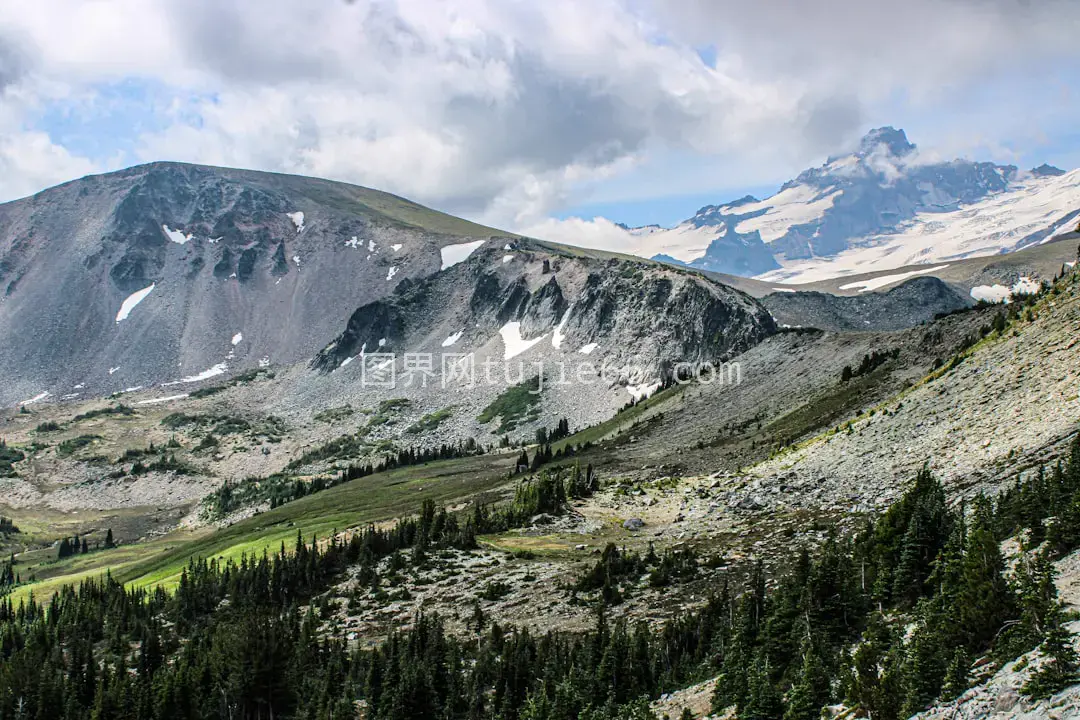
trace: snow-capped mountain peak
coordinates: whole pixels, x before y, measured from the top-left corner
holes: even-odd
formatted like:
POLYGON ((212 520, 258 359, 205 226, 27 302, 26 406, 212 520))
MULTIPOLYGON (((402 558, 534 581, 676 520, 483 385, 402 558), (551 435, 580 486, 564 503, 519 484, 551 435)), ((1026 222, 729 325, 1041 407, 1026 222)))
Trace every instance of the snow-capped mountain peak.
POLYGON ((850 154, 830 157, 823 165, 805 170, 763 201, 750 195, 724 204, 708 205, 672 229, 626 228, 628 245, 636 254, 708 270, 789 282, 807 282, 859 272, 1007 252, 1046 240, 1071 228, 1080 212, 1080 172, 1068 173, 1046 164, 1022 174, 1016 166, 960 159, 943 162, 926 160, 902 130, 886 126, 869 131, 850 154))

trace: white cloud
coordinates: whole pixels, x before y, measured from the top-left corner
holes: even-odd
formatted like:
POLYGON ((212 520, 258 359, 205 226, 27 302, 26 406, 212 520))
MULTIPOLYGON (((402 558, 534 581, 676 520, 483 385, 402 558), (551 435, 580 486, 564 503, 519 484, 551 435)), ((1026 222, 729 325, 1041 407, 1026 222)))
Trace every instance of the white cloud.
MULTIPOLYGON (((318 175, 375 186, 456 212, 517 228, 535 226, 554 209, 581 200, 581 194, 629 175, 634 180, 622 195, 659 195, 685 183, 693 160, 724 166, 713 182, 763 184, 821 158, 873 124, 886 124, 898 97, 931 107, 952 102, 1002 70, 1037 73, 1048 61, 1074 63, 1078 53, 1071 32, 1080 16, 1080 5, 1062 0, 918 0, 902 5, 864 0, 831 0, 826 3, 748 3, 729 0, 551 0, 537 4, 492 0, 373 0, 305 2, 267 0, 256 7, 241 0, 123 0, 34 3, 0 0, 0 146, 9 148, 0 159, 0 197, 10 197, 87 171, 92 164, 39 133, 30 107, 90 96, 109 83, 136 82, 154 86, 156 98, 171 98, 151 128, 132 124, 129 162, 172 159, 318 175), (710 43, 721 49, 714 69, 704 65, 691 47, 710 43), (13 93, 30 100, 9 104, 13 93)), ((610 235, 602 224, 586 231, 610 235)))

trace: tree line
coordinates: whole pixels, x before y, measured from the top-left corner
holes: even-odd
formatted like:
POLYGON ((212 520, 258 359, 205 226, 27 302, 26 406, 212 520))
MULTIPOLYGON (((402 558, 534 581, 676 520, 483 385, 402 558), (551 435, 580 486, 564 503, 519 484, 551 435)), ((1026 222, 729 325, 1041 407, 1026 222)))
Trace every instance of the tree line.
MULTIPOLYGON (((513 500, 501 506, 475 505, 454 514, 427 501, 417 514, 388 528, 369 527, 344 539, 336 534, 320 542, 297 537, 294 547, 236 561, 191 560, 173 591, 126 588, 108 576, 61 589, 47 604, 0 601, 0 716, 108 720, 115 718, 312 718, 549 720, 651 718, 647 700, 703 679, 718 677, 713 707, 734 707, 742 720, 817 718, 823 705, 843 700, 874 719, 889 720, 960 694, 970 681, 971 661, 983 654, 998 662, 1041 645, 1050 657, 1024 691, 1041 696, 1073 680, 1076 662, 1053 581, 1053 558, 1076 547, 1072 517, 1080 518, 1080 444, 1074 444, 1067 462, 1019 483, 996 500, 978 497, 970 506, 949 507, 942 486, 925 469, 891 509, 848 536, 834 531, 819 548, 798 551, 790 565, 770 576, 760 562, 720 577, 705 605, 658 625, 610 619, 602 602, 589 632, 536 631, 475 618, 469 637, 450 634, 439 617, 423 615, 373 648, 352 646, 323 632, 330 601, 324 592, 351 566, 374 570, 378 559, 393 555, 421 567, 434 549, 473 547, 477 535, 520 525, 538 512, 562 512, 576 485, 568 469, 546 472, 519 484, 513 500), (1007 574, 998 542, 1019 532, 1034 551, 1007 574)), ((605 573, 635 573, 659 564, 609 552, 589 585, 603 587, 605 573)), ((681 559, 668 570, 683 572, 681 559)))

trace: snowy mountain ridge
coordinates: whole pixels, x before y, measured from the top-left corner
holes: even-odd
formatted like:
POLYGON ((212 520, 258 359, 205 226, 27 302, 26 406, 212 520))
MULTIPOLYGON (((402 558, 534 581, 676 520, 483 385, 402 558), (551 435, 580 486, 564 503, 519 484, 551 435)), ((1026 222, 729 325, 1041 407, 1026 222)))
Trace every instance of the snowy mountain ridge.
POLYGON ((703 269, 779 282, 801 283, 916 264, 926 264, 1009 252, 1042 242, 1074 228, 1080 212, 1080 171, 1067 172, 1046 164, 1025 172, 1014 166, 960 159, 943 162, 923 157, 902 131, 887 126, 867 133, 854 153, 828 159, 822 166, 805 170, 764 201, 750 195, 725 204, 706 206, 674 228, 616 226, 626 233, 625 247, 633 254, 703 269))

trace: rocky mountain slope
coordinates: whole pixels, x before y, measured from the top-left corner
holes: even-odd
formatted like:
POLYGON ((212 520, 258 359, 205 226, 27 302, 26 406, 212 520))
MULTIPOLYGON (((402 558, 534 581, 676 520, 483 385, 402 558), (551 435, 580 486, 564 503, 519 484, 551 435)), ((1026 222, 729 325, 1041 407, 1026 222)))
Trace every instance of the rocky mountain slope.
POLYGON ((0 357, 0 405, 41 397, 83 397, 137 387, 207 377, 261 364, 304 362, 337 333, 356 307, 385 296, 406 279, 429 276, 480 242, 504 233, 463 221, 378 191, 317 179, 171 163, 157 163, 85 178, 0 206, 0 357))
POLYGON ((1044 242, 1075 228, 1080 214, 1080 172, 1066 172, 1046 165, 1023 173, 1014 166, 958 159, 943 163, 923 156, 901 130, 885 127, 869 131, 854 153, 830 159, 820 167, 808 169, 764 201, 750 196, 725 204, 706 206, 675 228, 625 228, 625 246, 640 255, 719 272, 756 277, 771 281, 800 283, 915 264, 936 263, 1008 252, 1044 242))

